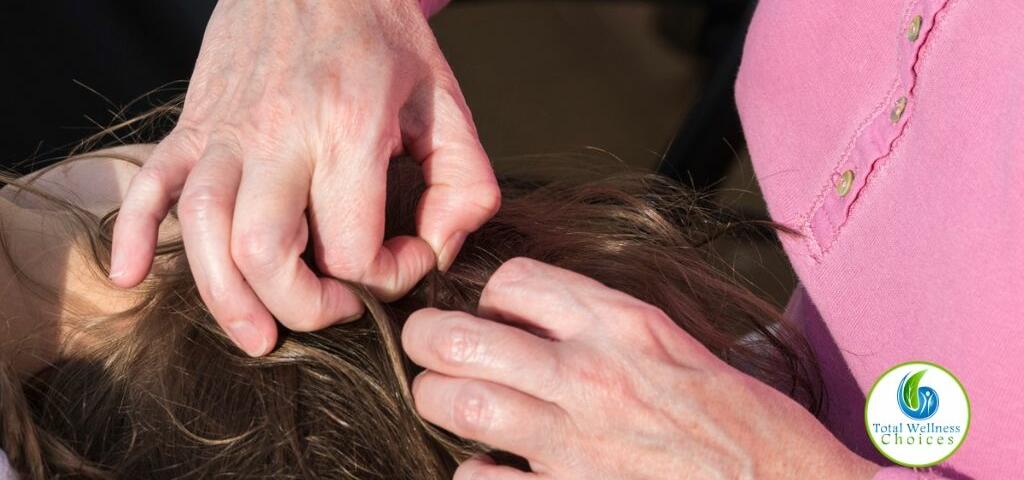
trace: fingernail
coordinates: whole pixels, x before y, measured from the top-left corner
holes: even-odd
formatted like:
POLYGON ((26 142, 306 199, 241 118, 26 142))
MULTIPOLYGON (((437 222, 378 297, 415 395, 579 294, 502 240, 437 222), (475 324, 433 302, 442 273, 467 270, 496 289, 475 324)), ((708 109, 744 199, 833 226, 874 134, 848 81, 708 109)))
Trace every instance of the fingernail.
POLYGON ((253 357, 259 357, 266 353, 266 339, 257 329, 253 323, 248 321, 238 321, 228 325, 228 333, 237 345, 249 355, 253 357))
POLYGON ((467 237, 467 232, 463 231, 458 231, 449 238, 444 245, 438 258, 438 268, 442 271, 447 271, 453 263, 465 241, 467 237))

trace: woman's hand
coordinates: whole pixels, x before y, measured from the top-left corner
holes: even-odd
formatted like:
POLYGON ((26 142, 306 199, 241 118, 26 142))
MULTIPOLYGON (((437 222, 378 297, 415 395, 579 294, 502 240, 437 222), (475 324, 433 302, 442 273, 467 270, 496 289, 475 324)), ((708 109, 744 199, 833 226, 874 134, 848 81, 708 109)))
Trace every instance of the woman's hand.
POLYGON ((114 231, 111 279, 122 288, 141 283, 151 268, 158 225, 176 201, 185 247, 201 296, 238 345, 251 355, 262 355, 273 347, 277 334, 274 318, 293 330, 312 331, 361 313, 362 304, 337 280, 317 277, 300 258, 312 237, 317 265, 328 276, 366 284, 384 299, 402 295, 436 264, 445 269, 460 248, 466 233, 475 230, 497 210, 500 194, 463 97, 416 0, 251 1, 220 0, 209 23, 177 127, 161 143, 130 185, 114 231), (386 174, 389 158, 405 152, 422 162, 428 188, 422 200, 417 221, 419 237, 383 239, 386 174))
POLYGON ((742 478, 870 478, 879 467, 849 452, 808 412, 781 393, 729 367, 689 336, 660 310, 581 275, 520 257, 506 262, 490 279, 480 299, 480 315, 523 328, 519 328, 462 313, 425 309, 411 315, 402 333, 402 342, 411 359, 428 369, 414 380, 413 389, 417 409, 425 419, 453 432, 527 458, 534 474, 496 465, 486 457, 478 457, 461 464, 456 479, 742 478))

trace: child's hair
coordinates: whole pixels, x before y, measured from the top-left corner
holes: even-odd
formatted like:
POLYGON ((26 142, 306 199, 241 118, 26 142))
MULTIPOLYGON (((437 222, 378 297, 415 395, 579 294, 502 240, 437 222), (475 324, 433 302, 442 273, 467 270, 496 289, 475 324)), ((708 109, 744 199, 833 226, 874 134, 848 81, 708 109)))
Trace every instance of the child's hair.
MULTIPOLYGON (((139 287, 140 304, 119 316, 90 319, 88 328, 108 332, 85 354, 67 355, 31 378, 22 379, 9 369, 0 373, 0 444, 25 480, 60 477, 107 478, 450 478, 458 462, 470 453, 487 449, 426 424, 415 412, 409 388, 412 376, 420 370, 401 352, 397 335, 410 312, 427 307, 474 312, 483 286, 499 264, 521 255, 579 272, 658 307, 717 356, 737 368, 785 392, 816 412, 821 402, 820 380, 804 341, 776 310, 713 264, 706 245, 711 237, 734 228, 714 219, 693 191, 651 174, 622 174, 587 180, 580 174, 555 181, 530 180, 525 176, 498 176, 504 199, 498 214, 470 237, 448 272, 430 272, 406 297, 384 305, 356 286, 368 309, 360 319, 313 333, 282 332, 278 346, 264 358, 250 358, 232 345, 200 300, 179 241, 162 244, 157 252, 163 267, 139 287)), ((423 182, 412 162, 394 161, 388 178, 387 236, 414 233, 413 217, 423 182)), ((101 276, 108 266, 110 229, 115 212, 100 219, 65 204, 101 276)))

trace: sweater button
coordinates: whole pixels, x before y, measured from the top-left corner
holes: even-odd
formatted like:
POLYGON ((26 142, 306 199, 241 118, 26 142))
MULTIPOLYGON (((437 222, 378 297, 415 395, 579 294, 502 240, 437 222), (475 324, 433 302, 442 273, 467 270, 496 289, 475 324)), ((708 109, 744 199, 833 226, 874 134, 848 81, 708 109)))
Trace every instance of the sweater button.
POLYGON ((907 97, 903 96, 898 99, 895 103, 894 107, 891 112, 890 119, 892 123, 897 123, 900 119, 905 111, 908 101, 907 97))
POLYGON ((845 170, 836 181, 835 186, 836 193, 840 196, 846 196, 850 192, 854 178, 854 172, 851 170, 845 170))
POLYGON ((916 14, 912 19, 908 28, 907 33, 907 38, 912 42, 916 41, 919 37, 923 20, 922 16, 916 14))

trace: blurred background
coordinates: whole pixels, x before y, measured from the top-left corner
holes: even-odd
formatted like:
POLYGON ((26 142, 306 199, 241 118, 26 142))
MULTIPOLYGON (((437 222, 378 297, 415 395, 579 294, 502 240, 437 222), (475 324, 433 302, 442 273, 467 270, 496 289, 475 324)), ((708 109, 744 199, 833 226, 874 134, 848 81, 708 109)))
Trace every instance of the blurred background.
MULTIPOLYGON (((732 89, 746 25, 754 0, 599 1, 536 1, 457 0, 430 21, 475 117, 484 146, 495 160, 538 155, 581 154, 624 162, 630 168, 660 171, 708 193, 728 219, 761 220, 767 217, 739 129, 732 89)), ((70 1, 36 2, 13 0, 0 5, 0 19, 6 70, 0 79, 3 88, 0 162, 8 169, 27 171, 64 156, 79 140, 111 124, 117 115, 139 114, 183 93, 209 16, 214 0, 160 2, 70 1)), ((784 304, 793 287, 795 278, 771 231, 754 229, 746 234, 719 239, 714 245, 725 269, 777 304, 784 304)))

